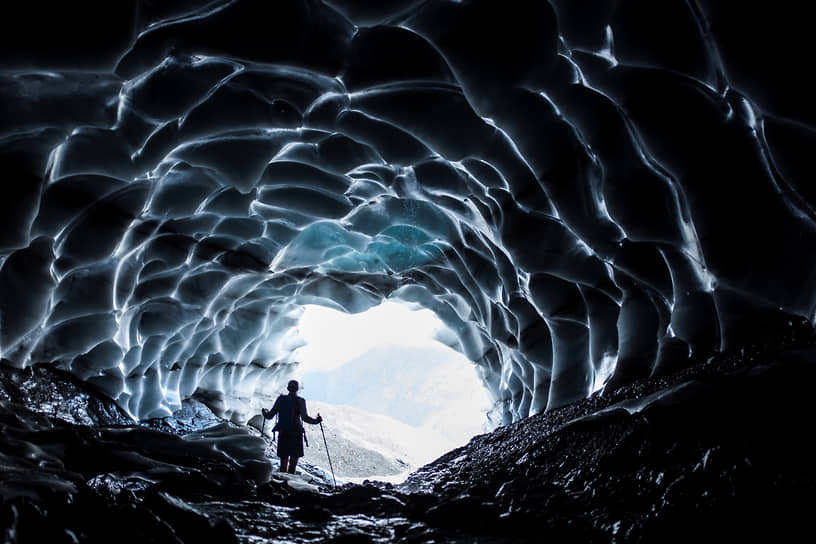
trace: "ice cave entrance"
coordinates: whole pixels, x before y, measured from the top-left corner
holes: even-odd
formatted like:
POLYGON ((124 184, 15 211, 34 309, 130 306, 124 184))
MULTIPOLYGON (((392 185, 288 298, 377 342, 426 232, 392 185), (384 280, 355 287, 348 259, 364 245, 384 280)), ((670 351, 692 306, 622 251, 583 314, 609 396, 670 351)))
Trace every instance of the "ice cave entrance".
MULTIPOLYGON (((433 312, 392 301, 385 302, 363 313, 351 315, 322 306, 307 305, 298 324, 299 333, 305 344, 294 353, 300 364, 294 378, 299 380, 311 414, 322 413, 335 472, 344 480, 358 482, 367 478, 396 482, 402 481, 410 472, 454 448, 464 444, 473 436, 492 429, 487 416, 492 403, 474 364, 461 354, 438 340, 452 334, 433 312)), ((321 466, 320 432, 307 430, 313 437, 304 459, 321 466)))

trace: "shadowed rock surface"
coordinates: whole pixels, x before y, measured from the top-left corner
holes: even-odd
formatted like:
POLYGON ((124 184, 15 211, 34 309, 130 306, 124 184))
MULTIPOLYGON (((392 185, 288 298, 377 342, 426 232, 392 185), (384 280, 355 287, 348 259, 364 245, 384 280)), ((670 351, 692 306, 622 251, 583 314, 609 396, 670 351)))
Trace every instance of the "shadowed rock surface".
MULTIPOLYGON (((40 401, 64 414, 67 403, 76 411, 77 386, 41 367, 34 372, 3 370, 2 416, 2 515, 8 542, 60 541, 189 542, 215 537, 227 542, 255 542, 266 539, 290 542, 513 542, 568 538, 586 542, 646 542, 712 538, 756 540, 794 538, 809 526, 810 496, 816 482, 807 427, 810 387, 816 377, 816 338, 809 324, 798 322, 778 335, 670 376, 643 380, 503 427, 445 455, 412 474, 403 485, 368 482, 333 488, 327 473, 308 466, 297 476, 275 474, 259 433, 204 414, 203 405, 190 404, 175 417, 143 424, 123 423, 121 415, 99 418, 90 426, 32 410, 12 400, 15 392, 48 375, 52 393, 40 401), (183 431, 181 422, 194 421, 197 412, 198 423, 183 431), (161 427, 176 429, 175 434, 156 430, 161 427)), ((113 402, 85 391, 86 407, 105 406, 115 414, 113 402)))

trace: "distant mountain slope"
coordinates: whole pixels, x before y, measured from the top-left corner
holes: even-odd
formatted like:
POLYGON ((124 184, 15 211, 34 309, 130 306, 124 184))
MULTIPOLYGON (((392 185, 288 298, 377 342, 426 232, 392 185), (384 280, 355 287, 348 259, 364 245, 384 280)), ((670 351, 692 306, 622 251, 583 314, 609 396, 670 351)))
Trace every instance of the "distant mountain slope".
MULTIPOLYGON (((333 405, 310 401, 308 408, 312 416, 319 412, 324 418, 323 424, 332 464, 337 477, 345 480, 404 475, 433 460, 458 445, 431 430, 415 428, 386 416, 368 413, 352 407, 333 405)), ((319 426, 305 425, 309 446, 305 448, 304 461, 330 470, 321 433, 319 426)))
POLYGON ((374 348, 333 371, 305 371, 300 378, 306 397, 328 403, 353 407, 368 412, 386 415, 413 427, 426 427, 454 442, 462 443, 472 436, 485 431, 488 422, 485 414, 489 407, 489 399, 474 368, 468 363, 463 364, 461 355, 441 345, 437 347, 407 347, 402 350, 391 348, 374 348))
MULTIPOLYGON (((485 414, 489 407, 489 399, 473 367, 450 349, 440 345, 436 347, 375 348, 333 370, 304 372, 298 376, 310 415, 321 413, 334 471, 337 477, 346 481, 361 480, 365 478, 400 481, 409 473, 452 449, 465 444, 472 436, 488 431, 489 424, 485 414)), ((319 426, 305 425, 309 444, 305 451, 304 461, 330 471, 319 426)), ((272 407, 275 396, 257 395, 251 400, 253 413, 259 413, 261 406, 272 407)))

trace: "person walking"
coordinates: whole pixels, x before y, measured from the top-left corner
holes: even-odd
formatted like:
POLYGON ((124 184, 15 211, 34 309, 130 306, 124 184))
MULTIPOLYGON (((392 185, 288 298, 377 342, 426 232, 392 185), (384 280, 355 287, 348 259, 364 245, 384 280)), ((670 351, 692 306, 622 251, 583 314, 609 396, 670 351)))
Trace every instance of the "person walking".
POLYGON ((296 395, 300 384, 295 380, 290 380, 287 386, 288 394, 278 396, 271 410, 261 409, 265 419, 271 419, 277 415, 278 420, 272 431, 279 433, 277 444, 277 454, 280 459, 280 472, 287 472, 294 475, 299 458, 304 455, 303 440, 305 432, 302 423, 304 421, 310 424, 319 424, 323 421, 319 413, 315 419, 308 415, 305 399, 296 395))

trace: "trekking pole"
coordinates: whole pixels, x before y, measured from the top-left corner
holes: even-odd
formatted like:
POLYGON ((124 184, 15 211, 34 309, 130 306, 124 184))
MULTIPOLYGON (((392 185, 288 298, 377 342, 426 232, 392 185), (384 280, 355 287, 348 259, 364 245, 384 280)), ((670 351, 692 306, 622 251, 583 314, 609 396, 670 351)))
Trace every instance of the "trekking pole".
POLYGON ((334 482, 333 488, 336 489, 336 481, 333 469, 332 464, 327 445, 325 434, 321 419, 320 425, 321 431, 323 438, 327 456, 332 474, 333 480, 333 484, 334 482))

